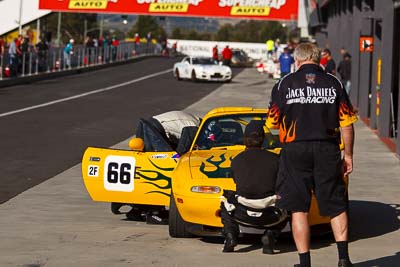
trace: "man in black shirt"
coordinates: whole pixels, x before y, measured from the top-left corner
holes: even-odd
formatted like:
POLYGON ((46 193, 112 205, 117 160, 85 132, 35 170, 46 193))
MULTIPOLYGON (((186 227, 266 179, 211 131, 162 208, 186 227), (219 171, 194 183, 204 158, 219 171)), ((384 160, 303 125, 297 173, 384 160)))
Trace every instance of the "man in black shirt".
POLYGON ((320 53, 318 47, 310 43, 303 43, 296 47, 294 55, 297 71, 286 76, 277 83, 272 90, 269 111, 266 123, 268 128, 279 128, 280 141, 283 145, 280 158, 280 167, 277 182, 277 193, 280 197, 277 201, 276 206, 292 212, 292 230, 301 263, 294 266, 311 267, 308 214, 310 207, 312 190, 314 192, 318 203, 320 214, 331 218, 331 224, 337 244, 339 257, 339 267, 348 267, 352 265, 349 259, 348 247, 347 190, 342 176, 351 173, 353 168, 353 150, 354 134, 353 123, 357 121, 357 117, 353 109, 347 94, 339 80, 333 74, 325 73, 319 65, 320 53), (345 147, 344 157, 342 161, 339 144, 342 135, 345 147))
POLYGON ((336 64, 333 58, 332 59, 331 51, 327 48, 322 51, 327 55, 327 61, 325 69, 326 72, 331 74, 336 75, 336 64))
MULTIPOLYGON (((262 148, 262 146, 265 135, 262 121, 251 121, 247 126, 244 133, 244 143, 246 146, 246 150, 240 153, 232 160, 231 167, 233 178, 236 184, 236 195, 233 201, 228 197, 229 203, 236 202, 235 205, 240 205, 242 199, 250 204, 254 201, 258 201, 274 203, 275 199, 275 183, 277 176, 279 165, 279 156, 262 148)), ((232 252, 237 243, 237 239, 239 232, 238 222, 234 220, 232 212, 230 214, 222 202, 221 209, 221 218, 224 225, 223 232, 226 239, 223 252, 232 252)), ((273 242, 271 236, 269 236, 270 239, 265 242, 270 244, 273 242)), ((269 251, 264 253, 273 253, 272 248, 269 251)))
POLYGON ((346 52, 347 53, 344 53, 342 61, 341 60, 337 69, 337 70, 340 75, 342 83, 344 86, 348 95, 350 94, 351 78, 351 58, 350 54, 346 52))

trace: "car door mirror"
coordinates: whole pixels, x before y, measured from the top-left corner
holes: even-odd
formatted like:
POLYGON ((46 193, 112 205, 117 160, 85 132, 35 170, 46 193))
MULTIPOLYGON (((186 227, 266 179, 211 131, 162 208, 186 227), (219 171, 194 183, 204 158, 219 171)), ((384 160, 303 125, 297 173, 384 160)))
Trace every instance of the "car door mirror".
POLYGON ((188 152, 192 144, 197 132, 199 127, 195 126, 187 126, 182 129, 182 131, 181 136, 179 140, 177 148, 177 152, 179 155, 183 155, 184 153, 188 152))
POLYGON ((133 139, 130 139, 129 143, 129 147, 132 149, 130 150, 142 152, 144 149, 144 142, 142 138, 132 138, 133 139))

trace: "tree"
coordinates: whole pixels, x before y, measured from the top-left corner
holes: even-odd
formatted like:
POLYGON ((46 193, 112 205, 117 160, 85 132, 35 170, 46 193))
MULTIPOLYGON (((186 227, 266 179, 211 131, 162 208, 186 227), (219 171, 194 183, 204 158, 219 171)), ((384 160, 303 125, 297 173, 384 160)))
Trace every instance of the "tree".
POLYGON ((198 34, 196 30, 190 30, 186 37, 186 39, 191 40, 201 40, 201 35, 199 33, 198 34))
MULTIPOLYGON (((66 43, 70 38, 74 39, 76 43, 83 43, 85 38, 84 33, 84 20, 88 21, 87 22, 87 29, 94 28, 97 26, 97 14, 73 13, 63 13, 62 16, 61 33, 61 37, 62 43, 66 43)), ((44 31, 51 33, 52 38, 56 38, 58 21, 58 13, 52 13, 44 18, 45 23, 45 27, 44 31)))
POLYGON ((215 39, 218 41, 232 41, 233 37, 234 27, 230 24, 224 24, 219 30, 216 35, 215 39))
POLYGON ((184 34, 182 32, 180 28, 174 28, 171 34, 171 38, 174 39, 184 39, 184 34))
POLYGON ((165 30, 158 24, 155 18, 156 17, 148 16, 138 16, 136 22, 128 33, 128 37, 132 37, 137 33, 142 37, 146 36, 148 32, 152 32, 152 36, 156 38, 162 36, 166 36, 165 30))

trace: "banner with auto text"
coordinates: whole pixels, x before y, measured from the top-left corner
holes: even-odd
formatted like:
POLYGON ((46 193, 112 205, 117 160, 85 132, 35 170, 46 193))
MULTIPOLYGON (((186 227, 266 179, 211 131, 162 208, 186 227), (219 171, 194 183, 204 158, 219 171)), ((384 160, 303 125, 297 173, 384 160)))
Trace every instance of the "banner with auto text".
POLYGON ((217 17, 234 18, 245 18, 271 20, 297 20, 298 12, 298 4, 299 0, 39 0, 39 9, 43 9, 55 11, 70 12, 112 13, 123 14, 153 15, 162 16, 217 17))

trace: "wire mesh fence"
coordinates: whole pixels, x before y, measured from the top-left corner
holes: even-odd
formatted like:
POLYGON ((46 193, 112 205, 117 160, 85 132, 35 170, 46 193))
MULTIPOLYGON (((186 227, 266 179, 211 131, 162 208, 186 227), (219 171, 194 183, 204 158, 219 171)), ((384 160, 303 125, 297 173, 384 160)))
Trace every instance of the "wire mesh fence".
POLYGON ((143 43, 137 44, 130 42, 125 42, 115 46, 93 47, 75 46, 70 53, 65 52, 63 47, 53 47, 47 50, 41 51, 32 48, 31 51, 15 55, 6 53, 0 56, 0 80, 33 75, 49 72, 54 72, 74 69, 85 68, 98 65, 107 64, 129 60, 138 56, 160 54, 161 50, 158 45, 143 43))

